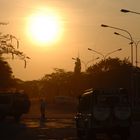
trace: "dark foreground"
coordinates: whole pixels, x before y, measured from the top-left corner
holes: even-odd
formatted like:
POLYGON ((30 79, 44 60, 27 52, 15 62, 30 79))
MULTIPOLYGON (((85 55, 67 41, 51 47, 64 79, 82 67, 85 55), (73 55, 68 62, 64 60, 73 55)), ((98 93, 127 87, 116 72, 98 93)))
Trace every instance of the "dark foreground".
POLYGON ((39 120, 35 119, 25 119, 23 120, 19 123, 15 123, 13 120, 9 119, 0 123, 0 139, 3 140, 50 140, 65 140, 73 140, 77 139, 76 136, 76 130, 74 126, 73 120, 69 119, 50 119, 44 122, 40 122, 39 120))
MULTIPOLYGON (((0 140, 78 140, 77 136, 76 135, 76 131, 75 124, 73 119, 59 119, 61 118, 48 119, 48 120, 44 122, 40 122, 40 120, 38 119, 31 119, 27 118, 29 119, 22 119, 20 123, 14 123, 16 122, 12 119, 7 119, 4 121, 0 122, 0 140)), ((139 140, 140 138, 140 124, 139 122, 135 122, 132 127, 131 130, 131 138, 130 136, 129 140, 139 140)), ((119 140, 119 138, 116 138, 116 140, 119 140)), ((105 137, 104 139, 106 139, 105 137)))
POLYGON ((54 105, 48 105, 47 107, 46 114, 46 118, 47 118, 44 122, 40 121, 40 116, 39 105, 37 101, 33 102, 29 113, 22 116, 20 122, 15 122, 15 120, 11 117, 8 118, 2 121, 0 121, 0 140, 75 140, 77 139, 76 134, 76 130, 75 126, 74 115, 76 110, 76 106, 74 104, 72 105, 67 104, 65 106, 61 104, 54 105))
MULTIPOLYGON (((66 106, 67 105, 57 106, 59 105, 55 106, 54 105, 50 107, 48 105, 48 109, 46 113, 47 119, 43 122, 40 121, 40 116, 38 108, 38 106, 35 102, 35 104, 31 109, 31 110, 27 115, 23 115, 20 122, 15 122, 13 118, 8 118, 2 121, 0 121, 0 140, 77 140, 75 124, 74 116, 76 112, 75 104, 74 106, 70 105, 66 106), (35 106, 36 104, 36 108, 35 106)), ((131 135, 129 139, 130 140, 139 140, 140 138, 140 121, 134 121, 131 128, 131 135)), ((119 138, 115 139, 118 140, 119 140, 119 138)), ((102 138, 105 139, 107 138, 102 138)))

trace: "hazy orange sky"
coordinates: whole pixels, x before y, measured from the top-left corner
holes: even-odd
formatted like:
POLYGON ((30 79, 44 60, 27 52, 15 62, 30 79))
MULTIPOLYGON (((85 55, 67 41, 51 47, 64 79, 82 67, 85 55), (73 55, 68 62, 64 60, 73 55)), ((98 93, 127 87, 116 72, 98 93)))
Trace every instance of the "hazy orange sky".
MULTIPOLYGON (((122 51, 117 52, 110 55, 112 57, 131 58, 130 54, 130 47, 129 43, 130 41, 122 37, 114 35, 114 29, 108 28, 102 28, 100 24, 105 24, 123 29, 128 30, 136 41, 140 39, 140 32, 139 28, 140 22, 140 15, 129 13, 123 13, 119 10, 123 8, 135 11, 140 12, 140 0, 75 0, 11 0, 13 1, 5 0, 0 0, 0 22, 9 22, 8 26, 0 26, 0 32, 4 33, 8 33, 13 35, 17 37, 20 42, 20 47, 19 49, 32 58, 28 61, 26 70, 24 67, 24 61, 16 59, 14 60, 8 59, 14 73, 15 77, 19 78, 23 80, 34 80, 42 78, 44 75, 52 72, 54 68, 59 68, 64 69, 67 71, 73 71, 74 67, 74 60, 71 58, 79 56, 84 63, 86 63, 92 59, 98 57, 102 58, 103 57, 95 53, 87 50, 87 48, 91 48, 105 55, 110 52, 117 49, 122 48, 122 51), (27 28, 30 15, 35 15, 39 12, 47 12, 48 10, 57 17, 58 21, 61 25, 59 30, 61 35, 57 40, 55 39, 49 44, 42 45, 36 42, 35 38, 31 40, 27 34, 27 28)), ((128 33, 117 31, 118 32, 128 37, 128 33)), ((138 61, 140 62, 139 50, 140 48, 138 46, 138 61)), ((85 66, 82 62, 82 70, 85 70, 85 66)), ((135 59, 135 51, 134 53, 134 61, 135 59)), ((98 61, 96 60, 94 63, 98 61)), ((89 65, 93 63, 89 63, 89 65)))

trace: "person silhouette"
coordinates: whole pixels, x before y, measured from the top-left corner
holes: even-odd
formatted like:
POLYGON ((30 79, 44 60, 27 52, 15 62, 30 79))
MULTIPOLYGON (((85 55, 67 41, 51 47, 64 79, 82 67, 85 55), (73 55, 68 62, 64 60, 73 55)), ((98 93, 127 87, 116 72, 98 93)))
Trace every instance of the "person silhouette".
POLYGON ((45 99, 42 98, 40 101, 40 107, 41 119, 40 117, 41 121, 44 121, 46 118, 45 114, 46 108, 46 103, 45 99))

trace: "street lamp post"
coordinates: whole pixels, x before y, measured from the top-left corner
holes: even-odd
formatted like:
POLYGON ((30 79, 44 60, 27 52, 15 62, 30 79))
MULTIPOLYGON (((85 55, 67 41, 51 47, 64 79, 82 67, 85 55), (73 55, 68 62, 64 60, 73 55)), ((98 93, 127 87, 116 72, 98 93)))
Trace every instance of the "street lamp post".
POLYGON ((90 48, 88 48, 88 50, 96 53, 102 56, 105 63, 104 71, 105 70, 106 71, 107 70, 106 61, 106 57, 109 56, 109 55, 114 53, 118 51, 119 51, 123 50, 120 48, 116 50, 110 52, 106 54, 105 55, 97 51, 90 48))
MULTIPOLYGON (((123 31, 127 33, 128 34, 131 41, 130 46, 131 44, 131 62, 133 67, 133 39, 130 33, 126 30, 116 27, 106 25, 102 24, 101 26, 103 27, 107 27, 112 28, 114 29, 123 31)), ((133 77, 134 71, 132 66, 131 73, 131 87, 132 101, 131 99, 132 103, 132 109, 134 106, 134 101, 135 103, 134 98, 135 98, 133 94, 134 92, 134 75, 133 77)))
MULTIPOLYGON (((131 42, 133 42, 133 39, 131 34, 129 34, 131 33, 127 31, 127 30, 116 27, 111 26, 103 24, 101 24, 101 27, 107 27, 112 28, 118 30, 124 31, 125 32, 129 35, 131 42)), ((130 43, 131 47, 131 62, 133 66, 133 44, 134 43, 130 43)))
POLYGON ((140 39, 139 41, 135 42, 136 50, 136 68, 138 64, 137 56, 138 58, 138 52, 137 54, 138 50, 137 52, 138 46, 139 42, 140 43, 140 39))
MULTIPOLYGON (((120 11, 124 13, 130 13, 139 14, 140 16, 140 12, 133 11, 126 9, 121 9, 120 11)), ((140 41, 136 42, 135 41, 136 51, 136 65, 137 67, 137 62, 138 64, 137 59, 137 47, 140 41)))
MULTIPOLYGON (((134 44, 136 48, 136 53, 135 51, 136 55, 136 59, 135 64, 136 62, 136 68, 138 63, 138 62, 137 58, 138 60, 137 55, 138 57, 138 51, 137 50, 139 42, 140 44, 140 40, 138 41, 136 41, 132 40, 134 41, 129 43, 134 43, 134 44)), ((131 40, 131 39, 117 32, 114 32, 115 35, 118 35, 125 38, 129 40, 131 40)))
POLYGON ((119 51, 123 50, 120 48, 116 50, 110 52, 106 54, 105 55, 97 51, 90 48, 87 49, 90 51, 92 51, 102 56, 104 60, 105 60, 108 55, 109 57, 109 55, 114 53, 118 51, 119 51))

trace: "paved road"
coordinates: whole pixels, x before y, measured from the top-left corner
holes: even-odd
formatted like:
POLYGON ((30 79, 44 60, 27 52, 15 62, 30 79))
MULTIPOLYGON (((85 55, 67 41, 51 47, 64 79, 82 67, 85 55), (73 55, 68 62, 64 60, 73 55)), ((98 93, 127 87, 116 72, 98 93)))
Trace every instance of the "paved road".
MULTIPOLYGON (((29 118, 23 118, 20 123, 15 123, 13 119, 6 119, 5 121, 1 121, 0 124, 0 140, 77 140, 76 133, 75 123, 74 119, 67 118, 67 119, 58 118, 50 119, 50 118, 46 121, 44 122, 40 122, 40 120, 36 118, 33 119, 29 118)), ((139 140, 140 138, 140 122, 135 122, 132 127, 131 130, 131 136, 129 140, 139 140)))
POLYGON ((6 120, 0 123, 0 139, 5 140, 76 140, 76 131, 74 121, 73 119, 48 119, 48 120, 44 122, 40 122, 40 120, 36 119, 22 119, 20 123, 16 123, 11 119, 7 120, 6 120))

